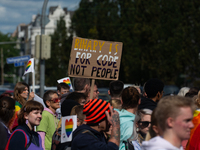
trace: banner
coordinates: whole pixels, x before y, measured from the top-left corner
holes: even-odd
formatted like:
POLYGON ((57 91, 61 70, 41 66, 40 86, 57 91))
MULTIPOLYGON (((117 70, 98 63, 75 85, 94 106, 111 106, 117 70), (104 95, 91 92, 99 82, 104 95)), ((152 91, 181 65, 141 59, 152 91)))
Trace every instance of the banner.
POLYGON ((82 77, 95 79, 114 80, 118 80, 120 66, 122 51, 122 45, 124 45, 120 42, 100 41, 102 40, 87 39, 76 37, 74 37, 73 40, 70 58, 68 69, 68 75, 71 77, 82 77))

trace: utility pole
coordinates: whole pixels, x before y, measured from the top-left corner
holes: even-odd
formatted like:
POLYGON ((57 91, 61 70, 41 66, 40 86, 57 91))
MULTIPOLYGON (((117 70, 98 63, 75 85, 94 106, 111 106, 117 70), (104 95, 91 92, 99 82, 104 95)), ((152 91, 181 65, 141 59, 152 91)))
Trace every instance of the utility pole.
POLYGON ((42 98, 44 94, 45 78, 45 59, 41 57, 42 55, 42 36, 45 32, 45 21, 46 9, 48 1, 49 0, 44 0, 43 6, 42 8, 41 23, 41 31, 40 46, 40 95, 42 98))
POLYGON ((1 84, 4 85, 4 66, 3 57, 4 59, 3 52, 3 48, 1 48, 1 84))

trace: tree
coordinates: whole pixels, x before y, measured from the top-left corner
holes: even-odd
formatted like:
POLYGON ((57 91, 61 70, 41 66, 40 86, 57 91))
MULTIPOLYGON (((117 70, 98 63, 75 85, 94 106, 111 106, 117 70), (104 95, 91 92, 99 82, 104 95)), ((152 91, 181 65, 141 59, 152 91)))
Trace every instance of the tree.
POLYGON ((143 75, 143 82, 149 78, 156 77, 162 79, 165 83, 170 84, 178 84, 178 80, 180 79, 180 74, 194 73, 192 68, 199 64, 198 56, 197 58, 199 46, 193 42, 197 42, 196 38, 199 38, 199 36, 195 36, 195 28, 199 28, 199 21, 195 17, 199 12, 198 8, 200 2, 196 1, 196 3, 189 1, 175 1, 171 0, 167 1, 145 1, 135 0, 135 8, 134 23, 137 28, 135 28, 136 35, 133 41, 137 43, 141 53, 142 62, 143 70, 141 70, 143 75))
POLYGON ((122 60, 120 70, 120 79, 125 82, 130 83, 138 83, 142 84, 150 78, 158 78, 162 80, 167 84, 175 84, 179 85, 183 84, 183 80, 181 79, 181 75, 184 74, 188 75, 191 82, 195 82, 196 79, 200 74, 198 67, 200 64, 199 57, 200 45, 200 41, 198 33, 200 26, 200 21, 199 17, 200 9, 200 1, 196 0, 191 1, 187 0, 183 1, 179 0, 176 1, 172 0, 150 0, 146 1, 138 0, 104 0, 106 1, 95 0, 91 1, 87 0, 81 0, 79 9, 76 11, 72 21, 73 29, 77 36, 85 38, 93 38, 101 40, 114 41, 118 41, 123 42, 122 60))
MULTIPOLYGON (((16 44, 2 44, 4 45, 0 45, 0 50, 3 49, 3 58, 4 70, 4 74, 16 74, 16 67, 15 69, 14 64, 7 64, 6 61, 7 58, 12 57, 19 56, 19 51, 20 53, 19 49, 15 48, 16 44)), ((4 34, 0 32, 0 42, 12 42, 16 41, 16 39, 9 36, 11 35, 7 34, 4 34)), ((8 77, 5 77, 4 79, 4 83, 7 82, 9 83, 12 82, 13 79, 8 77)), ((1 64, 1 60, 0 62, 1 64)), ((1 73, 0 75, 1 77, 1 73)))
POLYGON ((51 58, 46 61, 46 67, 45 74, 46 82, 45 84, 49 86, 54 86, 57 84, 57 80, 59 79, 67 76, 67 70, 70 56, 72 39, 72 35, 68 36, 67 34, 68 32, 66 27, 65 26, 65 22, 64 17, 60 17, 60 20, 57 21, 57 27, 54 33, 54 34, 51 35, 51 58))

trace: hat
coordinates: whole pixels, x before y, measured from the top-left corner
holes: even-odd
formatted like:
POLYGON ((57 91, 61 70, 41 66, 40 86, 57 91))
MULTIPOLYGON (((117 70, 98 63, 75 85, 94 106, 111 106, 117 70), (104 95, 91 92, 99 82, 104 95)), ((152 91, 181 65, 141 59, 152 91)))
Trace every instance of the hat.
POLYGON ((86 116, 86 117, 85 121, 88 123, 86 124, 96 124, 104 120, 105 118, 106 120, 106 116, 105 111, 111 112, 110 111, 109 107, 110 105, 111 104, 101 99, 92 99, 90 100, 84 105, 83 110, 83 114, 87 115, 86 116))

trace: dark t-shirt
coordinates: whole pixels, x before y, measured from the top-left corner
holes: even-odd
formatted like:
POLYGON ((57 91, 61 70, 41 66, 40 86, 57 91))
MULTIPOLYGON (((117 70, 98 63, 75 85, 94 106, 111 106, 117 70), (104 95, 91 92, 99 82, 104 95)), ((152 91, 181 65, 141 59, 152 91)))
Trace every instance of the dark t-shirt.
POLYGON ((155 102, 151 99, 143 97, 141 97, 141 103, 138 108, 139 110, 144 109, 149 109, 153 111, 157 106, 157 102, 155 102))

